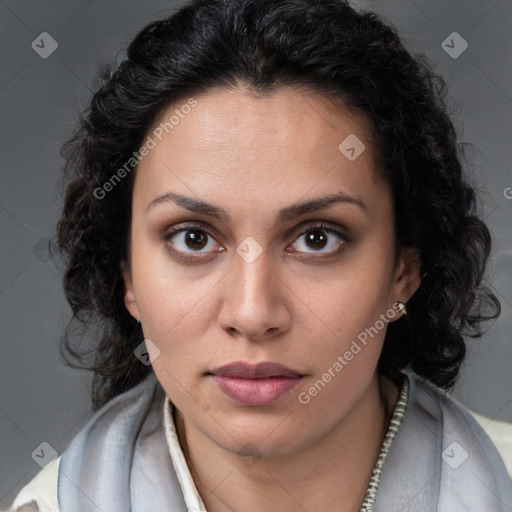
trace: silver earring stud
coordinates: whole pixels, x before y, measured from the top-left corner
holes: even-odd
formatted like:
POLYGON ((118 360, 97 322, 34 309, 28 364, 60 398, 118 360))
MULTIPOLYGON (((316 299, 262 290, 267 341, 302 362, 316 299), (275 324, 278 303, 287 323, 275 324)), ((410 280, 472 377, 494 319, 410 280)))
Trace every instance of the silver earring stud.
POLYGON ((403 312, 405 316, 406 314, 407 316, 407 312, 405 303, 399 301, 395 303, 396 307, 396 308, 398 311, 399 312, 403 312))

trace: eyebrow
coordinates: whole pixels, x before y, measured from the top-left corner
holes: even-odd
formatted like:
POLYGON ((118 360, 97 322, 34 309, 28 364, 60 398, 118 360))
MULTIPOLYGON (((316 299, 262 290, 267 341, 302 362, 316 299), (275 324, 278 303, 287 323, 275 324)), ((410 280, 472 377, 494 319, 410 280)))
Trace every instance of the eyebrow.
MULTIPOLYGON (((341 192, 332 194, 295 203, 282 209, 278 212, 277 219, 277 223, 283 223, 305 214, 315 212, 336 203, 342 203, 351 204, 357 206, 363 210, 367 211, 367 206, 361 198, 351 196, 341 192)), ((213 217, 223 221, 229 221, 230 217, 228 213, 223 209, 208 202, 170 192, 156 198, 149 202, 145 209, 147 211, 159 204, 169 202, 173 202, 177 205, 189 211, 213 217)))

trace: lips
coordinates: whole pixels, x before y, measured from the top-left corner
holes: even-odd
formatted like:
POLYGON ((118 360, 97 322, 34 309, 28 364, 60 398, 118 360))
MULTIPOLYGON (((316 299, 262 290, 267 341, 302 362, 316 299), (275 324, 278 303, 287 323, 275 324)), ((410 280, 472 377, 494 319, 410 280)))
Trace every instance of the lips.
POLYGON ((207 373, 222 392, 237 403, 249 406, 262 406, 269 405, 279 400, 297 386, 303 375, 291 369, 277 363, 265 362, 254 365, 243 362, 235 362, 213 369, 207 373))
POLYGON ((272 377, 302 377, 299 373, 279 364, 270 362, 264 362, 254 365, 242 362, 235 362, 216 368, 207 373, 224 377, 230 377, 250 379, 258 379, 272 377))

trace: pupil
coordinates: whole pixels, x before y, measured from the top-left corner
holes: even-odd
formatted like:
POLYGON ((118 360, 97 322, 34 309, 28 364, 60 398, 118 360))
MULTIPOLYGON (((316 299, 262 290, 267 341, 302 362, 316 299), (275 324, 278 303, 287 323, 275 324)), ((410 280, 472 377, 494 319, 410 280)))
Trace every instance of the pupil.
POLYGON ((195 249, 202 249, 206 244, 206 237, 204 232, 197 230, 189 230, 187 233, 186 242, 189 247, 195 249))
POLYGON ((321 249, 326 246, 326 237, 324 233, 322 231, 318 230, 313 230, 315 231, 311 231, 307 237, 307 241, 312 243, 315 247, 312 248, 321 249), (319 243, 322 246, 318 247, 319 243))

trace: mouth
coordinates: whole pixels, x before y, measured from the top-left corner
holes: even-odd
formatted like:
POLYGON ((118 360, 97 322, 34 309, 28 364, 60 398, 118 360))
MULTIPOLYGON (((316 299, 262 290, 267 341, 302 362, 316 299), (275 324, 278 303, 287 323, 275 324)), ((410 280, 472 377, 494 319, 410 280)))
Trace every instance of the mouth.
POLYGON ((276 402, 290 392, 300 381, 305 376, 298 372, 277 363, 267 362, 260 363, 255 365, 243 362, 235 362, 214 369, 206 373, 223 393, 238 404, 249 406, 265 406, 276 402))

